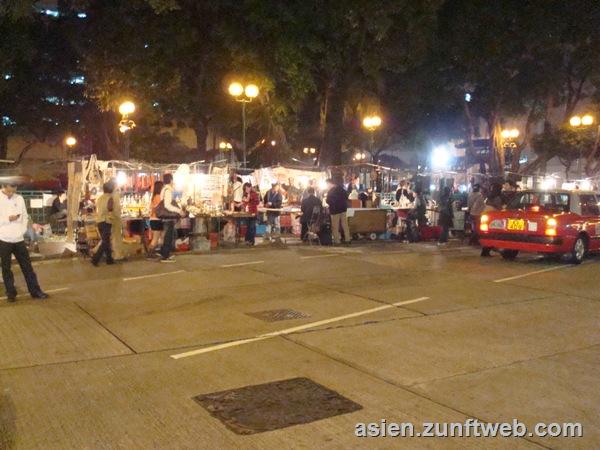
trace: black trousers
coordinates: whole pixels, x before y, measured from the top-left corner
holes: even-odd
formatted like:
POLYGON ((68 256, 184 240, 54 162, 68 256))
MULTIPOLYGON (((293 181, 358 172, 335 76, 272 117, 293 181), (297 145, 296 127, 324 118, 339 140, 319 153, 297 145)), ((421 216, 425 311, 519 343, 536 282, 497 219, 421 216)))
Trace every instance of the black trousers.
POLYGON ((309 230, 308 223, 302 222, 301 223, 301 240, 304 241, 308 240, 308 232, 309 230))
POLYGON ((14 283, 14 276, 11 267, 11 255, 15 255, 25 279, 29 292, 33 295, 39 293, 41 289, 38 283, 37 277, 33 269, 29 255, 28 249, 23 241, 15 243, 11 243, 0 241, 0 255, 2 267, 2 274, 7 296, 16 296, 17 292, 14 283))
POLYGON ((101 244, 99 248, 92 258, 92 260, 96 265, 101 259, 103 254, 105 254, 107 263, 113 263, 111 240, 112 224, 105 222, 99 222, 97 225, 100 234, 101 240, 101 244))
POLYGON ((161 259, 167 259, 170 257, 172 250, 174 246, 175 234, 175 220, 169 219, 165 219, 163 222, 164 231, 163 242, 161 249, 161 259))

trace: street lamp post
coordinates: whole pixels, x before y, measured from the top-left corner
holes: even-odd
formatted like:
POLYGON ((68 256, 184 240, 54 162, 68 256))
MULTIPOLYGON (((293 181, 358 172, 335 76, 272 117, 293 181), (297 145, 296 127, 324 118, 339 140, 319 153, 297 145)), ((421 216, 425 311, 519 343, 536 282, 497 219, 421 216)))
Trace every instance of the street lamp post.
POLYGON ((129 133, 136 125, 134 121, 129 118, 130 115, 134 113, 136 108, 134 103, 130 101, 124 101, 119 107, 119 112, 122 117, 119 123, 119 130, 122 134, 124 139, 124 154, 123 152, 124 159, 128 161, 130 156, 130 144, 129 133))
POLYGON ((222 141, 224 142, 219 142, 219 147, 221 155, 223 155, 220 159, 224 159, 223 151, 229 151, 231 152, 230 156, 232 165, 233 163, 233 147, 231 143, 222 141))
POLYGON ((242 103, 242 137, 243 159, 243 167, 246 168, 246 156, 247 152, 246 139, 246 103, 250 103, 253 99, 257 97, 259 93, 259 88, 253 84, 249 84, 245 86, 238 82, 235 82, 229 85, 229 94, 233 96, 235 100, 242 103))
POLYGON ((72 150, 77 144, 78 143, 77 139, 73 136, 69 135, 65 137, 64 142, 64 148, 65 156, 68 156, 68 150, 72 150))
POLYGON ((368 130, 370 134, 369 147, 369 151, 372 155, 374 143, 374 134, 377 129, 381 126, 382 122, 381 116, 376 115, 368 116, 364 118, 362 123, 364 128, 368 130))
MULTIPOLYGON (((572 116, 569 121, 570 125, 576 130, 584 129, 594 124, 595 119, 591 114, 587 114, 582 116, 572 116)), ((583 157, 581 144, 579 147, 579 154, 578 165, 579 179, 583 178, 583 168, 582 161, 583 157)), ((592 150, 592 154, 594 157, 597 151, 600 139, 600 126, 599 124, 595 142, 592 150)))

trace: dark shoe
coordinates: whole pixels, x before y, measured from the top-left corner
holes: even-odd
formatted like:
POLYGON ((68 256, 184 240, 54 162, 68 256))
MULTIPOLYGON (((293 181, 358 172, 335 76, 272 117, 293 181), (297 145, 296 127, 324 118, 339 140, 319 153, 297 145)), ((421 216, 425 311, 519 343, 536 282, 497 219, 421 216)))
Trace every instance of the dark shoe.
POLYGON ((109 260, 111 261, 107 261, 106 264, 109 265, 114 265, 115 263, 115 261, 113 260, 109 260))
POLYGON ((32 294, 31 297, 35 299, 40 299, 40 300, 49 298, 49 295, 43 292, 44 291, 39 291, 39 292, 32 294))
POLYGON ((11 303, 16 301, 16 296, 17 298, 16 294, 9 294, 11 295, 7 295, 7 301, 11 303))
POLYGON ((481 252, 481 257, 491 257, 491 253, 490 255, 491 249, 487 248, 483 248, 481 252))
POLYGON ((91 262, 92 265, 96 267, 98 267, 99 263, 99 262, 92 259, 91 262))

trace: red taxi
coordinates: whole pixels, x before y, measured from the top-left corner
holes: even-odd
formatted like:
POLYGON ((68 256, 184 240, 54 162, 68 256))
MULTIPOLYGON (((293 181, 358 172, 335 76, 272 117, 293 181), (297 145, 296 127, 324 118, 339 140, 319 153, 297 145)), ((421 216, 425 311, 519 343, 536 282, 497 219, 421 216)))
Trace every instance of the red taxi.
POLYGON ((559 256, 567 254, 575 265, 581 263, 587 253, 600 250, 600 210, 599 206, 600 196, 594 192, 557 190, 552 191, 536 190, 517 192, 505 210, 484 212, 480 219, 480 241, 483 248, 499 250, 505 259, 514 259, 520 251, 544 253, 559 256))

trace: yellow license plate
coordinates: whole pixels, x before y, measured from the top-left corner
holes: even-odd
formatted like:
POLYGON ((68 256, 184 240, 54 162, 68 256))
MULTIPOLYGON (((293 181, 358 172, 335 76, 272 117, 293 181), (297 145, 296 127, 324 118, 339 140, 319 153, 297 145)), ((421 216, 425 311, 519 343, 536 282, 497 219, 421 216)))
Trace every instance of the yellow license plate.
POLYGON ((521 219, 508 219, 507 226, 507 230, 518 231, 524 231, 525 229, 525 221, 521 219))

